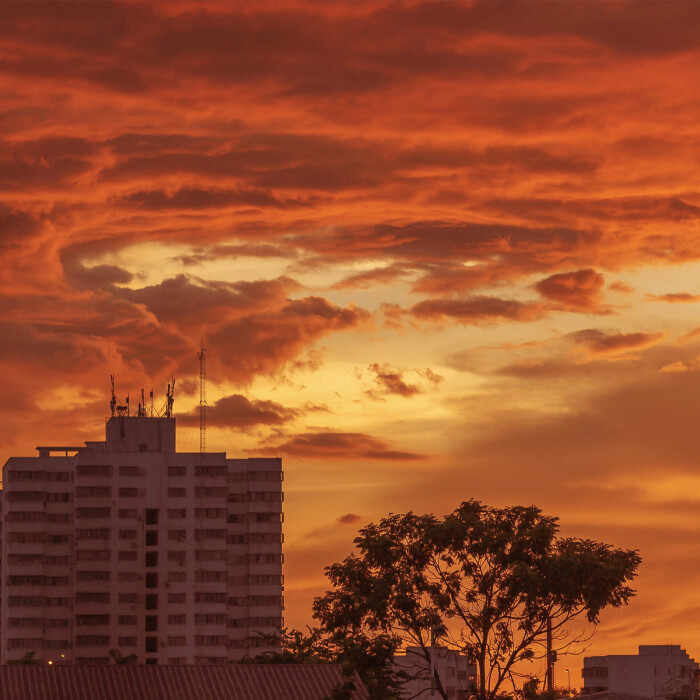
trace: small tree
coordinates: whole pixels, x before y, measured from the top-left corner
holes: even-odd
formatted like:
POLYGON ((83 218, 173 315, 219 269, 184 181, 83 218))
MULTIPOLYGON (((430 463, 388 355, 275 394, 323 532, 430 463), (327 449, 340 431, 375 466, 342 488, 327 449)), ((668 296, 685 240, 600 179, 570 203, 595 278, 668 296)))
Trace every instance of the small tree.
POLYGON ((110 658, 111 656, 117 666, 118 665, 135 664, 138 659, 137 655, 133 653, 125 656, 122 653, 119 649, 112 648, 108 651, 110 658))
MULTIPOLYGON (((379 634, 370 638, 359 635, 331 635, 319 628, 307 628, 308 632, 283 629, 281 638, 282 644, 282 652, 268 652, 252 657, 246 657, 239 663, 312 664, 333 663, 342 665, 344 674, 350 677, 355 671, 360 676, 375 700, 393 700, 397 697, 398 683, 391 671, 390 662, 400 643, 399 638, 379 634)), ((340 700, 354 688, 352 679, 348 678, 333 694, 331 700, 340 700)))
POLYGON ((7 662, 8 665, 36 665, 40 662, 34 658, 36 651, 32 651, 25 653, 21 659, 7 662))
MULTIPOLYGON (((470 500, 442 519, 429 515, 392 515, 362 529, 355 542, 358 552, 325 570, 334 588, 314 601, 314 615, 335 644, 347 639, 362 640, 369 648, 376 639, 391 639, 418 647, 428 665, 431 659, 431 630, 444 622, 447 627, 447 644, 467 654, 478 665, 478 700, 493 700, 509 686, 515 689, 516 664, 543 656, 548 623, 561 654, 581 637, 567 637, 566 625, 580 616, 595 625, 603 608, 625 605, 635 593, 628 583, 634 578, 641 559, 636 551, 619 549, 589 540, 558 537, 558 519, 543 515, 537 507, 492 508, 470 500)), ((434 685, 441 698, 448 699, 437 672, 434 685)))

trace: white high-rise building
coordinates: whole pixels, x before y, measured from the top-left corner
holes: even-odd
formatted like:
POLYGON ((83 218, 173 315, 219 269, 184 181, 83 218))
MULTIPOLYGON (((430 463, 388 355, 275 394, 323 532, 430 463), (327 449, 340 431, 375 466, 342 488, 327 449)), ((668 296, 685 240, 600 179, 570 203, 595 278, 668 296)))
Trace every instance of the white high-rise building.
POLYGON ((278 648, 283 606, 282 545, 282 472, 280 459, 228 459, 224 453, 176 453, 173 417, 114 415, 107 421, 105 442, 87 442, 84 447, 38 447, 38 457, 11 457, 3 467, 2 514, 1 663, 20 659, 29 652, 35 652, 35 659, 57 663, 109 663, 111 649, 147 664, 224 663, 278 648))

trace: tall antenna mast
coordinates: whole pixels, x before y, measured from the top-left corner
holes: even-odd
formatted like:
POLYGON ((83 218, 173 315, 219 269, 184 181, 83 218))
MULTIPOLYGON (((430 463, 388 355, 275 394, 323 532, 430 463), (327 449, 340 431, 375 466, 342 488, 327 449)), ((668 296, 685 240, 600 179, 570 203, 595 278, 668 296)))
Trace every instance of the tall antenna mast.
POLYGON ((200 454, 206 453, 206 349, 203 344, 202 338, 199 343, 201 348, 198 354, 198 358, 200 362, 200 405, 199 409, 200 415, 200 454))

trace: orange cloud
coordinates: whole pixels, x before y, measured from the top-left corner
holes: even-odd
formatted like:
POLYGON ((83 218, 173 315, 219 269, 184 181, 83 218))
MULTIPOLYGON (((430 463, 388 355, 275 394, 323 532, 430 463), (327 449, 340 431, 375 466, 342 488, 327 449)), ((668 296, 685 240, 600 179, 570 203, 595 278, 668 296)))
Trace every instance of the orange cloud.
POLYGON ((387 460, 394 461, 409 461, 425 459, 425 455, 404 451, 393 450, 387 442, 363 433, 357 433, 330 431, 324 432, 302 433, 294 436, 289 440, 278 445, 265 447, 262 451, 266 454, 274 455, 285 454, 297 457, 319 458, 387 460))
POLYGON ((695 295, 685 292, 680 293, 668 293, 660 295, 648 294, 646 295, 646 299, 650 301, 661 301, 671 303, 691 303, 700 301, 700 295, 695 295))
MULTIPOLYGON (((258 425, 281 425, 292 420, 300 414, 299 410, 287 408, 276 402, 267 400, 251 400, 239 393, 221 398, 206 408, 206 417, 207 425, 223 427, 243 429, 258 425)), ((178 423, 187 426, 199 425, 199 409, 195 409, 188 415, 178 415, 178 423)))
POLYGON ((535 287, 540 294, 547 299, 554 301, 568 309, 590 312, 605 313, 601 305, 602 289, 604 285, 604 279, 602 275, 591 269, 585 269, 572 272, 555 274, 537 283, 535 287))
POLYGON ((609 333, 596 329, 586 329, 572 333, 567 336, 575 343, 585 346, 588 350, 596 354, 616 354, 630 350, 637 350, 652 346, 657 343, 664 337, 664 333, 645 333, 641 332, 631 333, 609 333))

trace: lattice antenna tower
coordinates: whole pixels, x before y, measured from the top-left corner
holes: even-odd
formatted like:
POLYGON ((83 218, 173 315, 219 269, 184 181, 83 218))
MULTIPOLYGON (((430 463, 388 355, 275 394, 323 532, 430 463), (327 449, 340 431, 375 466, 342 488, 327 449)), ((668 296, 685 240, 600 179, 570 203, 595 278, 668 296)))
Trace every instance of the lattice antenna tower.
POLYGON ((203 339, 199 342, 201 348, 198 357, 200 364, 200 404, 199 408, 200 418, 200 454, 206 453, 206 349, 203 344, 203 339))

